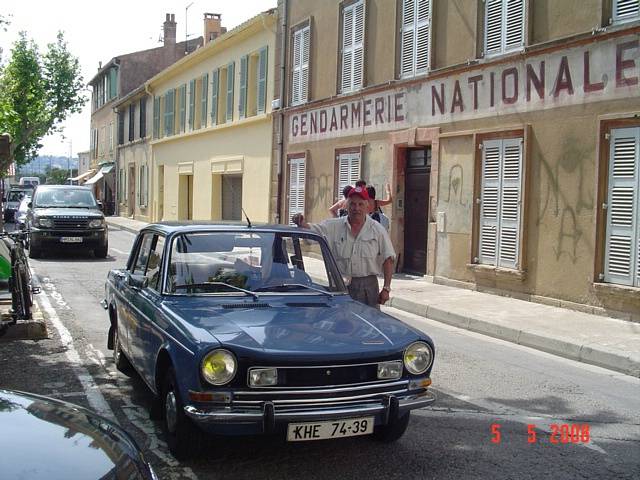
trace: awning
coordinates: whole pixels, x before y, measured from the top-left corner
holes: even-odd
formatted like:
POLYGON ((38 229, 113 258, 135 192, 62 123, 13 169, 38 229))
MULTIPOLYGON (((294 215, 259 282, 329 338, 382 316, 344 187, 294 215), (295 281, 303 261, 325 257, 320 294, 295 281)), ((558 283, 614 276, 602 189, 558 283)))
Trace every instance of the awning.
POLYGON ((72 178, 68 178, 68 180, 75 181, 79 181, 84 179, 88 177, 93 174, 94 174, 95 170, 92 169, 77 176, 72 178))
POLYGON ((112 163, 102 166, 101 170, 103 174, 107 174, 111 172, 114 169, 115 165, 114 163, 112 163))
POLYGON ((104 177, 102 169, 100 170, 99 170, 97 174, 85 182, 84 185, 90 185, 94 184, 104 177))

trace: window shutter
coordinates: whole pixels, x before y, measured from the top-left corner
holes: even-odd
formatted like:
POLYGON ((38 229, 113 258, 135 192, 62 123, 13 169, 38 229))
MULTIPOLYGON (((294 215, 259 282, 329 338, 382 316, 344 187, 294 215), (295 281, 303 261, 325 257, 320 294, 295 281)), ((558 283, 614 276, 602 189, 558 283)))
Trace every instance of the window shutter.
POLYGON ((353 79, 352 90, 357 90, 361 88, 363 84, 364 66, 364 34, 365 18, 364 3, 362 1, 354 5, 354 33, 353 56, 353 79))
POLYGON ((506 52, 521 49, 524 45, 524 0, 506 0, 506 16, 505 36, 504 51, 506 52))
POLYGON ((300 102, 307 102, 309 97, 309 75, 310 43, 310 26, 308 26, 302 30, 302 45, 301 52, 302 56, 301 67, 301 88, 300 102))
POLYGON ((305 189, 306 167, 306 159, 302 157, 300 158, 290 159, 289 176, 289 201, 288 205, 289 209, 289 224, 293 225, 291 218, 298 213, 304 214, 305 210, 305 189))
POLYGON ((230 62, 227 67, 227 94, 226 117, 226 121, 233 121, 233 110, 234 88, 234 70, 235 62, 230 62))
POLYGON ((186 129, 186 115, 187 93, 187 88, 185 83, 180 88, 180 111, 179 113, 180 119, 179 132, 184 133, 186 129))
POLYGON ((165 95, 165 109, 164 116, 165 136, 169 136, 174 134, 174 104, 175 90, 171 89, 165 95))
POLYGON ((640 0, 614 0, 613 13, 613 22, 620 22, 637 19, 640 14, 640 0))
POLYGON ((258 114, 266 112, 267 75, 268 49, 266 46, 259 50, 259 56, 257 77, 257 112, 258 114))
POLYGON ((218 102, 219 80, 219 69, 217 69, 212 71, 212 89, 211 112, 211 124, 213 125, 217 124, 218 102))
POLYGON ((485 55, 489 55, 502 52, 502 35, 503 13, 503 0, 486 0, 485 23, 485 55))
POLYGON ((154 96, 153 109, 153 138, 157 139, 160 135, 160 98, 154 96))
POLYGON ((350 185, 355 185, 355 183, 360 177, 361 164, 360 157, 360 153, 344 153, 339 155, 338 178, 338 190, 337 195, 340 195, 345 186, 350 185))
POLYGON ((189 82, 189 112, 188 116, 189 122, 188 124, 190 132, 194 129, 195 117, 195 102, 196 80, 194 79, 189 82))
POLYGON ((208 92, 208 73, 205 73, 202 78, 201 103, 201 127, 206 129, 207 123, 207 114, 208 92))
POLYGON ((353 15, 353 7, 346 7, 343 12, 343 46, 342 61, 341 84, 341 92, 347 92, 353 89, 353 26, 354 22, 353 15))
POLYGON ((430 15, 430 0, 418 0, 417 5, 417 22, 416 49, 416 73, 423 73, 427 71, 429 67, 430 45, 430 24, 431 20, 430 15))
POLYGON ((400 66, 402 77, 412 76, 414 74, 415 38, 415 0, 403 0, 402 11, 401 56, 400 66))
POLYGON ((481 209, 480 213, 479 236, 479 263, 496 266, 499 220, 499 210, 498 205, 500 182, 500 167, 501 139, 483 142, 482 160, 481 209))
POLYGON ((110 99, 115 98, 117 95, 117 72, 116 68, 111 68, 110 71, 110 79, 109 77, 110 82, 109 83, 110 89, 109 96, 110 94, 110 99))
POLYGON ((291 100, 293 105, 302 103, 301 96, 302 55, 303 41, 303 37, 302 30, 299 30, 293 33, 293 58, 292 81, 292 93, 291 100))
POLYGON ((143 138, 147 136, 146 128, 147 112, 146 114, 147 98, 146 96, 140 99, 139 114, 139 138, 143 138))
POLYGON ((522 139, 506 139, 502 141, 501 184, 500 207, 499 248, 499 255, 498 266, 515 269, 519 266, 520 219, 522 164, 522 139))
POLYGON ((610 144, 609 187, 608 192, 607 227, 605 261, 605 281, 619 284, 640 286, 640 203, 638 190, 640 186, 640 162, 639 158, 640 128, 622 128, 612 130, 610 144))
POLYGON ((248 56, 246 55, 241 57, 240 72, 240 81, 239 104, 239 118, 242 119, 246 117, 247 103, 247 95, 248 61, 248 56))

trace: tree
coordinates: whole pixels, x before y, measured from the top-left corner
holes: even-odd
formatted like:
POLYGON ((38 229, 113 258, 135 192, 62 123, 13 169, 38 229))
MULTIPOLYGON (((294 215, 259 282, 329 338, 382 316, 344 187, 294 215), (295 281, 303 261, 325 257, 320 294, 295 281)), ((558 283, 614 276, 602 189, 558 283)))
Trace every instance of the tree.
POLYGON ((0 160, 0 173, 4 174, 13 161, 22 166, 36 156, 38 150, 41 146, 39 141, 48 134, 62 132, 62 122, 72 113, 80 112, 87 99, 82 93, 84 84, 78 59, 69 52, 62 33, 58 33, 56 42, 48 45, 45 53, 41 54, 36 44, 28 38, 25 32, 21 32, 18 39, 13 46, 8 64, 0 71, 0 132, 8 132, 13 139, 8 155, 0 160))
MULTIPOLYGON (((56 167, 52 168, 47 167, 45 177, 46 175, 46 184, 57 184, 59 185, 68 184, 68 179, 70 174, 69 170, 65 169, 61 169, 56 167)), ((72 176, 76 175, 77 170, 73 169, 71 172, 72 176)))

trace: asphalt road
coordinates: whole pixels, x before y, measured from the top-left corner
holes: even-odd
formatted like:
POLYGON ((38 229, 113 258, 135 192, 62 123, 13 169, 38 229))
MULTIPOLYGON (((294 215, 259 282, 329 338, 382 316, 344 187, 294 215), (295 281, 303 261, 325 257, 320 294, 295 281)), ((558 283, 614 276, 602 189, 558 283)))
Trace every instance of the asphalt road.
POLYGON ((49 340, 13 342, 0 345, 0 386, 46 394, 83 404, 117 419, 137 440, 162 478, 270 478, 325 479, 366 477, 370 479, 485 478, 640 478, 640 379, 582 364, 465 331, 392 309, 385 311, 429 333, 436 343, 437 353, 432 378, 438 401, 432 408, 415 411, 407 434, 394 445, 383 445, 366 438, 288 444, 281 438, 212 439, 203 458, 184 463, 177 462, 169 453, 162 439, 159 423, 148 419, 151 396, 139 378, 116 372, 105 344, 109 320, 98 302, 103 298, 105 277, 109 269, 124 266, 134 237, 131 233, 111 229, 109 258, 101 261, 90 254, 72 251, 56 253, 30 262, 43 291, 37 299, 48 318, 49 340))

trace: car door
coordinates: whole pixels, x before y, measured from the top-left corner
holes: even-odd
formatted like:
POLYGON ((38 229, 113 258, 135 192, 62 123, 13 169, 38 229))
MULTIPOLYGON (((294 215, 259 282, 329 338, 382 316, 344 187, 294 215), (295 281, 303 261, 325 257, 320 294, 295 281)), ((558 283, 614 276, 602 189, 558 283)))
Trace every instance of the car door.
POLYGON ((139 369, 140 373, 148 383, 153 384, 155 373, 155 363, 158 352, 164 341, 164 333, 166 329, 164 318, 160 310, 162 285, 162 268, 164 257, 165 236, 155 233, 149 239, 146 264, 143 271, 136 271, 137 274, 143 274, 147 279, 147 286, 138 290, 132 301, 132 306, 136 317, 131 334, 131 344, 135 362, 139 369))

